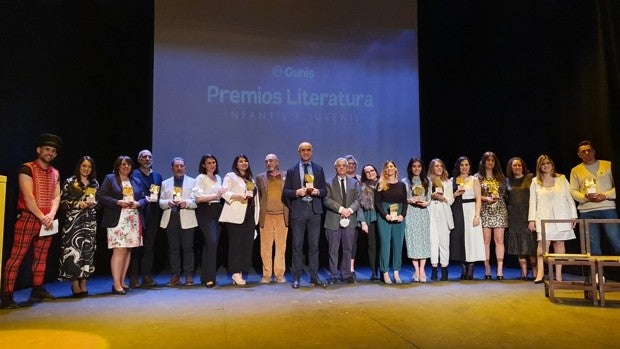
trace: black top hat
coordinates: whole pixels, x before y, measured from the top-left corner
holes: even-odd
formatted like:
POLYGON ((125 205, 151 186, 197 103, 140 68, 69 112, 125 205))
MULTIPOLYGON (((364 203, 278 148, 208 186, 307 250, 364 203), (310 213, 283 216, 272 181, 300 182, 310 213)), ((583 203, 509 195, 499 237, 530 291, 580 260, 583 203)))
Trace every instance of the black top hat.
POLYGON ((39 139, 38 146, 39 147, 48 146, 53 147, 59 150, 62 144, 62 140, 59 136, 52 134, 41 134, 39 139))

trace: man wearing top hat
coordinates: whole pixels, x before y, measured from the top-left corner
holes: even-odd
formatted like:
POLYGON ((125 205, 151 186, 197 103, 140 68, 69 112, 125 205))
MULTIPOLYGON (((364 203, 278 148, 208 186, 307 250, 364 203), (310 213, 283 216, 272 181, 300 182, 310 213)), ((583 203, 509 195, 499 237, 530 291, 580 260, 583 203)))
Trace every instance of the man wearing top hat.
POLYGON ((34 249, 32 267, 32 289, 29 300, 35 302, 55 299, 43 286, 48 253, 52 239, 52 235, 40 236, 42 230, 52 230, 55 215, 59 207, 60 197, 59 171, 50 165, 56 157, 62 141, 60 137, 52 134, 42 134, 36 149, 38 156, 36 160, 23 164, 19 170, 18 177, 19 194, 17 206, 18 216, 15 226, 13 244, 9 258, 6 263, 2 275, 2 280, 0 308, 9 309, 18 307, 13 298, 14 288, 20 266, 31 245, 34 249))

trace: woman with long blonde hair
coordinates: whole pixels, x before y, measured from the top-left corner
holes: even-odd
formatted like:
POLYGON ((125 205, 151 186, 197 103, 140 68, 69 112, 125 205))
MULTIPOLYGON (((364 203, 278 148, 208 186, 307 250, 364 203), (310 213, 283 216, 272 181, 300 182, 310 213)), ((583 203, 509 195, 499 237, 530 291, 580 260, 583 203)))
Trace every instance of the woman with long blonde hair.
POLYGON ((450 232, 454 227, 452 212, 450 207, 454 200, 452 183, 449 179, 447 170, 443 161, 436 158, 430 162, 428 170, 428 177, 431 184, 431 198, 429 207, 430 219, 430 256, 432 268, 431 280, 437 280, 438 276, 437 271, 440 262, 442 270, 441 281, 448 281, 448 268, 450 253, 450 232))
MULTIPOLYGON (((541 219, 574 219, 578 217, 575 203, 571 196, 569 183, 565 176, 555 172, 553 162, 548 155, 544 154, 538 157, 536 167, 536 177, 532 182, 530 189, 528 220, 528 227, 532 232, 536 231, 538 243, 537 254, 537 266, 535 283, 542 283, 544 274, 542 237, 541 232, 541 219)), ((555 223, 545 225, 546 243, 545 250, 549 249, 551 241, 553 242, 554 253, 565 253, 565 246, 564 241, 576 238, 573 229, 575 224, 565 223, 555 223)), ((562 265, 556 265, 556 281, 562 281, 562 265)))
POLYGON ((392 264, 394 272, 394 281, 397 283, 402 283, 399 273, 402 263, 402 252, 404 237, 405 226, 404 222, 407 211, 407 197, 405 184, 399 181, 398 176, 398 169, 393 161, 388 160, 384 164, 375 195, 375 204, 378 217, 378 226, 380 241, 379 267, 383 275, 383 279, 386 284, 392 284, 389 272, 390 246, 392 251, 392 264))

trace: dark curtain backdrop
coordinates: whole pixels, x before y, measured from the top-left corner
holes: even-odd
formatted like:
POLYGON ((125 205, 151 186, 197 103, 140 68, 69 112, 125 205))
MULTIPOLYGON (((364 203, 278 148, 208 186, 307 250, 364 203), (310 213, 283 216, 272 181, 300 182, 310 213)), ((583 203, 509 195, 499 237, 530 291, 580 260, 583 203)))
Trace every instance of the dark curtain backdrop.
MULTIPOLYGON (((566 0, 548 1, 495 1, 419 0, 418 7, 421 135, 422 156, 428 161, 435 156, 443 159, 451 170, 454 160, 465 153, 476 164, 484 150, 494 150, 504 165, 509 157, 520 154, 532 168, 538 154, 547 153, 555 160, 558 171, 567 174, 577 162, 576 145, 582 139, 594 140, 600 157, 616 161, 619 104, 618 29, 620 22, 620 5, 611 0, 591 1, 566 0)), ((140 149, 151 147, 153 11, 152 1, 23 2, 13 1, 0 4, 1 86, 0 103, 0 174, 9 176, 4 245, 5 261, 11 244, 17 191, 16 171, 19 164, 33 159, 35 143, 40 132, 55 132, 63 137, 65 145, 55 163, 64 177, 73 172, 76 159, 85 154, 92 155, 97 162, 98 179, 110 172, 114 158, 120 154, 135 156, 140 149)), ((100 272, 108 270, 107 248, 100 244, 97 264, 100 272)), ((48 272, 50 279, 57 275, 56 258, 50 257, 48 272)), ((23 285, 29 282, 27 262, 18 281, 23 285)))
POLYGON ((419 4, 420 106, 423 157, 428 160, 437 157, 444 159, 451 172, 455 159, 462 155, 469 156, 476 170, 483 151, 491 150, 497 154, 504 168, 509 157, 520 155, 534 171, 536 158, 546 152, 555 162, 557 171, 569 175, 571 168, 579 162, 576 152, 578 142, 587 138, 594 142, 599 158, 617 160, 619 121, 619 61, 618 52, 620 17, 619 3, 612 1, 434 1, 420 0, 419 4))
MULTIPOLYGON (((151 147, 151 112, 153 25, 153 5, 151 1, 3 1, 0 7, 1 87, 0 124, 2 135, 0 139, 0 174, 8 176, 3 262, 7 259, 11 247, 17 197, 17 170, 20 164, 36 158, 35 148, 39 133, 49 132, 56 133, 63 138, 64 146, 54 163, 64 179, 74 172, 77 159, 83 155, 90 155, 95 159, 99 181, 112 170, 113 162, 118 155, 126 154, 135 159, 139 150, 151 147)), ((109 270, 109 257, 105 240, 99 239, 96 265, 99 271, 109 270)), ((50 251, 47 274, 51 278, 58 276, 58 237, 50 251)), ((21 269, 17 287, 30 283, 30 258, 26 257, 21 269)))

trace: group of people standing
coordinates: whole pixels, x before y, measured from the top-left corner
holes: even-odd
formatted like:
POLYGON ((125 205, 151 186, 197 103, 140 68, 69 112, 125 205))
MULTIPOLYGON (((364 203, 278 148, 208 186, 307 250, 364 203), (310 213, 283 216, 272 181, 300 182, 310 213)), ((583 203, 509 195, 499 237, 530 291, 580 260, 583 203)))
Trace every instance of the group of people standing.
MULTIPOLYGON (((250 266, 254 239, 260 234, 260 252, 263 264, 261 283, 286 283, 285 251, 288 232, 292 239, 291 286, 300 289, 306 258, 303 247, 306 243, 309 286, 323 286, 340 282, 354 283, 358 233, 367 234, 371 281, 381 279, 387 284, 404 282, 401 274, 403 243, 414 267, 413 282, 427 282, 426 261, 430 258, 432 280, 448 280, 449 260, 461 262, 461 279, 473 280, 474 262, 484 261, 485 279, 493 278, 490 262, 491 240, 495 244, 496 278, 502 281, 504 254, 518 255, 522 280, 527 280, 529 261, 537 284, 543 280, 542 251, 552 244, 556 253, 565 252, 564 241, 575 238, 572 224, 551 224, 546 227, 547 246, 541 246, 541 219, 577 219, 577 208, 583 218, 616 218, 615 193, 610 161, 596 160, 593 145, 588 140, 579 144, 578 155, 583 162, 571 170, 570 181, 556 172, 550 156, 540 155, 533 175, 522 159, 515 157, 508 161, 505 176, 495 153, 486 151, 480 160, 477 173, 472 175, 472 162, 466 157, 457 158, 451 176, 442 160, 433 158, 426 170, 423 160, 414 156, 407 165, 407 175, 400 180, 397 165, 392 161, 385 161, 380 172, 371 164, 364 165, 360 175, 356 174, 357 162, 351 154, 334 161, 335 176, 327 179, 321 166, 312 161, 313 145, 303 141, 298 147, 300 161, 286 171, 280 171, 278 157, 272 153, 265 157, 265 171, 254 176, 247 156, 240 154, 234 158, 230 172, 221 178, 217 158, 211 154, 202 155, 196 179, 186 175, 184 159, 176 156, 171 162, 172 177, 166 179, 152 170, 153 155, 148 149, 139 152, 136 169, 131 158, 123 155, 115 160, 113 173, 106 175, 101 185, 97 181, 94 160, 87 155, 79 159, 74 174, 61 184, 58 171, 50 165, 61 145, 60 136, 43 134, 37 147, 38 158, 20 167, 18 210, 20 215, 15 226, 14 245, 2 275, 2 308, 15 308, 13 289, 20 264, 31 245, 34 249, 32 302, 55 299, 43 286, 47 254, 55 227, 54 219, 59 208, 65 212, 61 233, 62 248, 59 278, 70 280, 73 297, 86 297, 88 293, 86 281, 95 270, 94 258, 98 211, 103 210, 101 225, 106 229, 108 248, 113 250, 111 259, 112 293, 122 295, 136 287, 154 287, 156 283, 152 275, 155 239, 159 228, 167 230, 168 254, 172 275, 166 286, 194 285, 194 231, 198 226, 204 237, 200 282, 207 288, 216 287, 217 251, 223 226, 228 236, 228 268, 233 284, 244 286, 250 266), (324 228, 329 247, 329 279, 325 283, 319 276, 319 237, 324 228)), ((604 225, 605 233, 616 253, 620 253, 620 232, 617 225, 604 225)), ((591 233, 592 254, 601 254, 600 226, 593 226, 591 233)))

